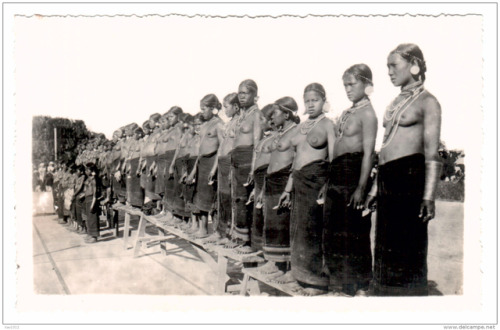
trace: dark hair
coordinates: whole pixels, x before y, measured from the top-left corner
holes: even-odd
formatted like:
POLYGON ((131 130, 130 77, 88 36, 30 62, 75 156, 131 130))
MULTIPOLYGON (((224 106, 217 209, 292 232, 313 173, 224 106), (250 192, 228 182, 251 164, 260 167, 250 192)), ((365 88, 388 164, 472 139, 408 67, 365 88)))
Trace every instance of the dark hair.
POLYGON ((227 103, 231 105, 236 105, 240 106, 239 98, 238 97, 238 93, 231 93, 227 95, 223 98, 224 103, 227 103))
POLYGON ((249 79, 245 79, 247 80, 242 81, 239 86, 245 86, 249 89, 255 92, 256 95, 258 93, 258 89, 257 85, 254 80, 249 79))
POLYGON ((193 116, 190 114, 186 113, 186 115, 183 121, 185 122, 183 123, 192 124, 193 124, 194 120, 194 116, 193 116))
POLYGON ((204 122, 205 120, 201 112, 198 112, 198 113, 194 115, 193 120, 193 122, 197 120, 201 121, 199 122, 204 122))
POLYGON ((265 106, 264 106, 261 110, 262 113, 267 120, 270 120, 271 118, 272 113, 274 109, 274 104, 269 104, 265 106))
POLYGON ((136 129, 135 127, 134 134, 138 133, 142 133, 140 134, 144 135, 144 132, 142 128, 141 127, 137 127, 136 129))
POLYGON ((360 63, 362 64, 356 64, 350 67, 344 72, 343 77, 345 77, 350 74, 354 76, 357 80, 361 80, 363 83, 367 83, 373 85, 372 71, 371 70, 366 64, 360 63))
POLYGON ((184 122, 186 122, 186 118, 189 116, 191 116, 191 115, 187 113, 183 113, 179 115, 178 120, 184 122))
POLYGON ((81 173, 85 173, 85 166, 81 164, 76 166, 76 171, 80 171, 81 173))
POLYGON ((159 113, 156 113, 152 114, 149 118, 149 120, 151 120, 155 122, 155 123, 158 122, 161 116, 159 113))
POLYGON ((396 47, 390 54, 398 54, 404 59, 410 63, 416 63, 420 70, 418 74, 422 82, 425 81, 426 64, 424 58, 423 54, 421 50, 418 46, 414 44, 409 43, 407 44, 401 44, 396 47))
POLYGON ((179 106, 174 106, 172 107, 171 107, 167 113, 173 113, 174 115, 178 115, 182 113, 183 113, 182 107, 181 109, 179 106))
POLYGON ((220 110, 222 106, 217 97, 215 94, 209 94, 205 96, 204 96, 200 102, 200 103, 204 104, 208 107, 211 108, 215 108, 219 110, 220 110))
POLYGON ((149 120, 147 120, 142 124, 142 128, 145 129, 151 129, 151 127, 149 125, 149 120))
POLYGON ((279 99, 273 104, 281 110, 281 111, 288 112, 290 120, 294 121, 296 123, 300 123, 300 119, 296 114, 298 110, 298 106, 295 100, 291 97, 287 96, 279 99))
POLYGON ((317 83, 312 83, 308 85, 307 85, 304 90, 304 95, 308 92, 313 91, 321 95, 324 101, 326 98, 326 93, 324 88, 321 84, 317 83))

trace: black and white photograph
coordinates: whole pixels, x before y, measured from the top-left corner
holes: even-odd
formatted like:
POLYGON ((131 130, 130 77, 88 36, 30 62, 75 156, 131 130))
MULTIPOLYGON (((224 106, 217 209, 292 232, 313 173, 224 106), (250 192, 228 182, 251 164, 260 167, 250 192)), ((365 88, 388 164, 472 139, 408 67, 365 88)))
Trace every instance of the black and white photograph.
POLYGON ((3 247, 4 324, 89 324, 318 324, 372 326, 390 324, 431 326, 481 324, 494 327, 498 323, 497 126, 497 3, 170 3, 156 4, 110 3, 3 3, 4 186, 3 247))

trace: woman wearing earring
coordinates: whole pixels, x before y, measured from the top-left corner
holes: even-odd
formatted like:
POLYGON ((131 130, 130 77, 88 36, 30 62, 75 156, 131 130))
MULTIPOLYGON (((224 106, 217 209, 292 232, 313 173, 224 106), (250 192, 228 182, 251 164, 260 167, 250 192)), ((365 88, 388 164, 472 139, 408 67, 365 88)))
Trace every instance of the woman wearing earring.
POLYGON ((240 110, 240 107, 237 93, 231 93, 226 96, 223 101, 223 106, 227 117, 231 119, 225 126, 215 162, 210 174, 209 182, 215 181, 215 175, 217 175, 217 227, 212 235, 203 240, 206 243, 213 243, 221 245, 228 243, 229 239, 230 229, 232 223, 231 196, 230 184, 231 174, 230 170, 231 166, 231 154, 234 142, 236 125, 240 110))
POLYGON ((292 144, 295 154, 293 165, 293 171, 289 178, 286 188, 282 195, 282 199, 287 204, 291 196, 293 201, 292 206, 290 230, 291 256, 291 272, 294 278, 299 284, 299 292, 304 295, 315 295, 326 293, 328 289, 329 280, 323 270, 323 207, 317 203, 317 196, 327 180, 328 166, 332 159, 335 139, 332 121, 325 117, 324 112, 326 101, 326 93, 322 85, 318 83, 312 83, 305 87, 304 94, 305 111, 309 118, 299 125, 298 132, 292 139, 292 144))
MULTIPOLYGON (((426 66, 422 52, 418 46, 413 44, 401 44, 389 54, 387 65, 390 78, 393 85, 401 87, 401 92, 387 109, 384 118, 385 133, 379 157, 378 185, 369 193, 377 198, 377 212, 373 292, 377 295, 427 295, 427 252, 428 238, 427 234, 428 222, 435 217, 435 193, 442 166, 438 154, 441 120, 441 109, 437 99, 424 88, 426 66)), ((371 204, 373 197, 368 197, 366 204, 368 208, 371 204)))
POLYGON ((263 137, 256 146, 255 148, 252 166, 252 172, 254 183, 254 188, 250 195, 248 204, 252 203, 256 197, 261 197, 256 201, 254 202, 253 213, 253 220, 251 232, 251 247, 256 251, 263 251, 263 244, 264 216, 262 208, 262 191, 264 184, 264 182, 271 156, 271 146, 276 134, 276 129, 274 125, 271 125, 271 117, 274 110, 274 104, 268 104, 261 111, 263 115, 261 126, 263 130, 263 137))
POLYGON ((257 269, 261 274, 273 274, 276 283, 284 284, 295 281, 288 272, 287 264, 290 260, 290 199, 284 200, 281 196, 285 190, 292 168, 295 152, 291 142, 293 137, 298 134, 297 125, 300 120, 297 115, 298 107, 294 99, 290 97, 283 97, 275 102, 272 117, 272 123, 277 127, 277 132, 272 142, 270 160, 261 195, 258 199, 263 201, 264 214, 263 241, 264 258, 269 262, 257 269))
POLYGON ((223 138, 223 121, 218 117, 218 112, 222 106, 217 97, 213 94, 208 94, 200 102, 201 113, 205 121, 201 128, 200 135, 200 142, 197 161, 193 170, 186 181, 195 183, 196 185, 193 201, 199 212, 199 230, 194 235, 195 238, 204 238, 208 236, 208 215, 213 209, 216 196, 216 185, 210 182, 210 172, 213 168, 220 142, 223 138))
POLYGON ((377 129, 377 118, 368 96, 373 85, 371 69, 365 64, 356 64, 347 69, 343 76, 343 83, 348 99, 352 102, 352 106, 341 114, 335 129, 336 139, 334 149, 334 158, 329 171, 329 177, 325 193, 324 214, 325 227, 324 232, 324 246, 325 262, 329 270, 333 282, 342 288, 338 294, 352 296, 365 293, 372 277, 372 258, 370 244, 370 231, 371 225, 370 216, 362 217, 363 207, 372 166, 377 129))
POLYGON ((256 103, 258 99, 258 88, 256 84, 253 80, 248 79, 240 83, 238 90, 238 97, 241 108, 240 115, 236 124, 236 134, 234 142, 234 147, 231 157, 231 168, 232 174, 231 183, 232 197, 234 216, 234 227, 232 233, 232 241, 225 245, 225 248, 233 248, 241 246, 240 252, 253 252, 250 240, 250 231, 252 224, 252 206, 246 204, 249 196, 252 190, 251 181, 251 166, 254 153, 254 147, 260 140, 262 136, 261 121, 262 115, 256 103))

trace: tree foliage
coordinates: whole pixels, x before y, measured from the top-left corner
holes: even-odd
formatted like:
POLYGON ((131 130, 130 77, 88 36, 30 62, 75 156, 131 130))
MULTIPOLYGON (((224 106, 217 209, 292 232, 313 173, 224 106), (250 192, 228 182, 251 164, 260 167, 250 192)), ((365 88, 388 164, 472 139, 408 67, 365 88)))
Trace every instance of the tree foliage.
POLYGON ((96 134, 88 130, 83 120, 72 120, 65 118, 53 118, 46 116, 34 116, 32 123, 32 162, 36 165, 42 162, 55 161, 55 154, 57 151, 57 159, 64 161, 74 161, 77 155, 76 150, 77 144, 84 142, 91 138, 96 134), (57 133, 57 150, 54 149, 55 138, 54 140, 55 129, 57 133))

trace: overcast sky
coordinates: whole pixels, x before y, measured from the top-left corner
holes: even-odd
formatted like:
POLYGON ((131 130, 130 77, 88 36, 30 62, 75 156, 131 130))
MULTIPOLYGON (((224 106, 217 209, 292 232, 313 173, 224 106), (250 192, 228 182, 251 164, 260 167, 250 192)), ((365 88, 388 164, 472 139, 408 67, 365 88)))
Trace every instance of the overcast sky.
POLYGON ((14 56, 16 68, 16 114, 57 116, 84 120, 90 130, 105 133, 109 139, 115 129, 132 122, 143 123, 153 112, 163 113, 176 104, 191 114, 199 112, 199 101, 205 94, 214 93, 221 99, 230 92, 236 91, 239 83, 246 78, 254 79, 259 86, 260 108, 284 96, 294 97, 302 114, 304 108, 302 94, 305 86, 314 81, 325 86, 332 110, 330 116, 335 116, 350 105, 343 89, 342 74, 349 66, 358 63, 366 63, 373 70, 375 89, 371 98, 379 119, 378 150, 382 137, 381 119, 386 107, 400 91, 389 82, 386 65, 387 56, 399 43, 417 43, 423 51, 428 67, 426 88, 438 98, 443 110, 442 138, 449 148, 463 148, 469 115, 479 116, 481 97, 481 18, 477 16, 457 17, 324 17, 303 19, 291 17, 271 18, 189 18, 180 16, 142 18, 132 17, 61 18, 57 17, 15 18, 15 41, 14 56))

